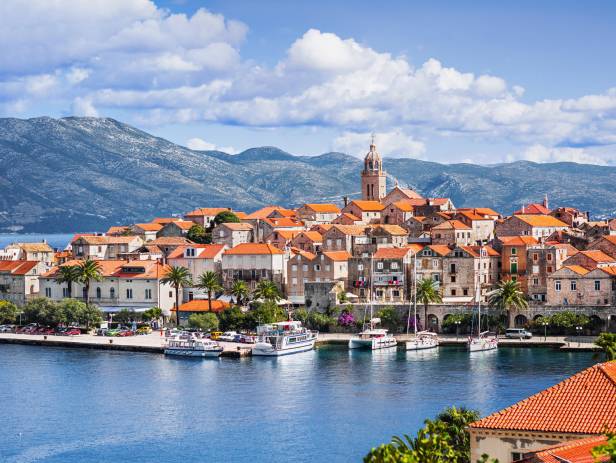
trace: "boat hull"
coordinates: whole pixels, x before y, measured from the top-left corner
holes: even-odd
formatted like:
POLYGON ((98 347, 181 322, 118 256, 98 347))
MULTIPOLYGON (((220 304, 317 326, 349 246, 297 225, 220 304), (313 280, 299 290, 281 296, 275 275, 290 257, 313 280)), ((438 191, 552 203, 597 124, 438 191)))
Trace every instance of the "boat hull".
POLYGON ((392 337, 380 337, 382 338, 363 339, 351 338, 348 345, 349 349, 362 349, 375 350, 387 348, 396 347, 397 343, 396 339, 392 337))
POLYGON ((424 350, 437 348, 439 344, 437 339, 414 339, 405 343, 405 347, 407 351, 418 350, 424 350))
POLYGON ((295 345, 277 349, 268 343, 256 343, 252 350, 252 356, 281 356, 304 352, 314 349, 316 341, 316 339, 312 339, 295 345))
POLYGON ((471 352, 477 352, 494 350, 498 348, 498 341, 495 339, 480 339, 478 340, 474 339, 469 341, 467 345, 467 349, 471 352))
POLYGON ((202 358, 213 357, 219 357, 223 351, 222 349, 210 350, 201 350, 179 349, 167 348, 163 351, 165 355, 202 358))

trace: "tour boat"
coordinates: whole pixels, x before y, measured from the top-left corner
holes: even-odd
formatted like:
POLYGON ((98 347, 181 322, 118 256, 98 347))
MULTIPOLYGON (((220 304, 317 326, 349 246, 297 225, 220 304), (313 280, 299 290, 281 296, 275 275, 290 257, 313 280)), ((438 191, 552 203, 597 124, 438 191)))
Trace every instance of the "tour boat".
POLYGON ((165 343, 164 352, 167 355, 171 355, 193 357, 219 357, 223 351, 223 347, 216 342, 208 339, 199 339, 192 337, 187 339, 179 336, 174 336, 174 337, 167 339, 165 343))
POLYGON ((257 326, 257 341, 252 350, 252 356, 279 356, 298 353, 308 351, 314 349, 316 341, 318 337, 318 332, 309 330, 302 326, 301 321, 287 321, 257 326))
POLYGON ((477 287, 476 296, 478 311, 477 334, 475 337, 472 333, 472 326, 471 329, 471 335, 468 339, 467 346, 469 352, 487 351, 497 349, 498 345, 498 341, 497 337, 488 331, 481 332, 481 279, 482 259, 484 252, 483 246, 480 248, 479 265, 479 277, 477 287))
MULTIPOLYGON (((417 271, 416 273, 417 261, 416 256, 414 256, 414 266, 413 289, 413 298, 414 320, 413 326, 414 332, 414 338, 413 338, 405 343, 405 347, 407 351, 411 351, 431 349, 438 347, 439 343, 436 333, 425 331, 417 332, 417 271)), ((409 309, 409 313, 407 319, 407 335, 409 331, 410 315, 410 306, 409 309)), ((427 320, 425 322, 427 326, 427 320)))
POLYGON ((388 333, 388 330, 374 327, 380 322, 380 318, 372 318, 370 321, 369 327, 351 338, 348 345, 349 349, 361 349, 359 348, 375 350, 392 347, 397 347, 397 342, 394 336, 388 333))

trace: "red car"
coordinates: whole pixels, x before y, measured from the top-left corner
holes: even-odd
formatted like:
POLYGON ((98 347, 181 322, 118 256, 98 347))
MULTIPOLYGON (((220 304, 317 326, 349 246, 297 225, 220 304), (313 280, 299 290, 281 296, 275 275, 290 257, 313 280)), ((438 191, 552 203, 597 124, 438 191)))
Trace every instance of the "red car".
POLYGON ((72 336, 80 335, 81 333, 80 328, 70 327, 62 334, 72 336))
POLYGON ((34 324, 30 324, 24 327, 23 327, 17 331, 18 333, 23 334, 34 334, 38 328, 38 325, 34 324))
POLYGON ((135 334, 132 330, 122 330, 116 335, 120 337, 125 337, 132 336, 135 334))
POLYGON ((55 330, 52 328, 51 328, 48 327, 41 330, 40 329, 38 334, 49 335, 53 335, 55 334, 55 330))

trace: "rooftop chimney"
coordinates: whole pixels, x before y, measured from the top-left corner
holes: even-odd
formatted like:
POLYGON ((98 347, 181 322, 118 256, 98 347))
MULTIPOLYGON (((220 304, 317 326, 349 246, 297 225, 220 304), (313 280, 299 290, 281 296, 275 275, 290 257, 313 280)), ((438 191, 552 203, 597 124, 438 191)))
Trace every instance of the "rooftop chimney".
POLYGON ((343 196, 343 200, 344 206, 345 208, 348 204, 348 200, 349 200, 348 196, 344 195, 346 196, 343 196))

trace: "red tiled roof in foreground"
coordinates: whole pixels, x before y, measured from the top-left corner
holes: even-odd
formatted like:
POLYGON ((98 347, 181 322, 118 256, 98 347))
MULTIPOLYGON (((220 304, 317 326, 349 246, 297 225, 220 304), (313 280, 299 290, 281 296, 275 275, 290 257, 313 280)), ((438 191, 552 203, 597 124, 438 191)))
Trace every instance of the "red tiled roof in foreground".
MULTIPOLYGON (((209 312, 209 302, 207 299, 203 300, 194 299, 194 300, 188 302, 180 305, 180 312, 209 312)), ((211 300, 212 312, 220 312, 230 307, 230 303, 218 300, 211 300)), ((174 307, 171 311, 175 311, 174 307)))
POLYGON ((480 420, 470 424, 470 428, 481 429, 495 429, 589 434, 601 434, 607 429, 616 431, 616 362, 607 362, 595 365, 555 385, 511 406, 480 420))
POLYGON ((603 456, 596 459, 592 455, 592 450, 601 445, 606 443, 608 437, 604 436, 595 436, 590 438, 578 439, 553 446, 547 447, 537 451, 525 454, 526 455, 522 460, 518 460, 517 463, 561 463, 565 462, 574 463, 588 463, 609 462, 609 456, 603 456))

